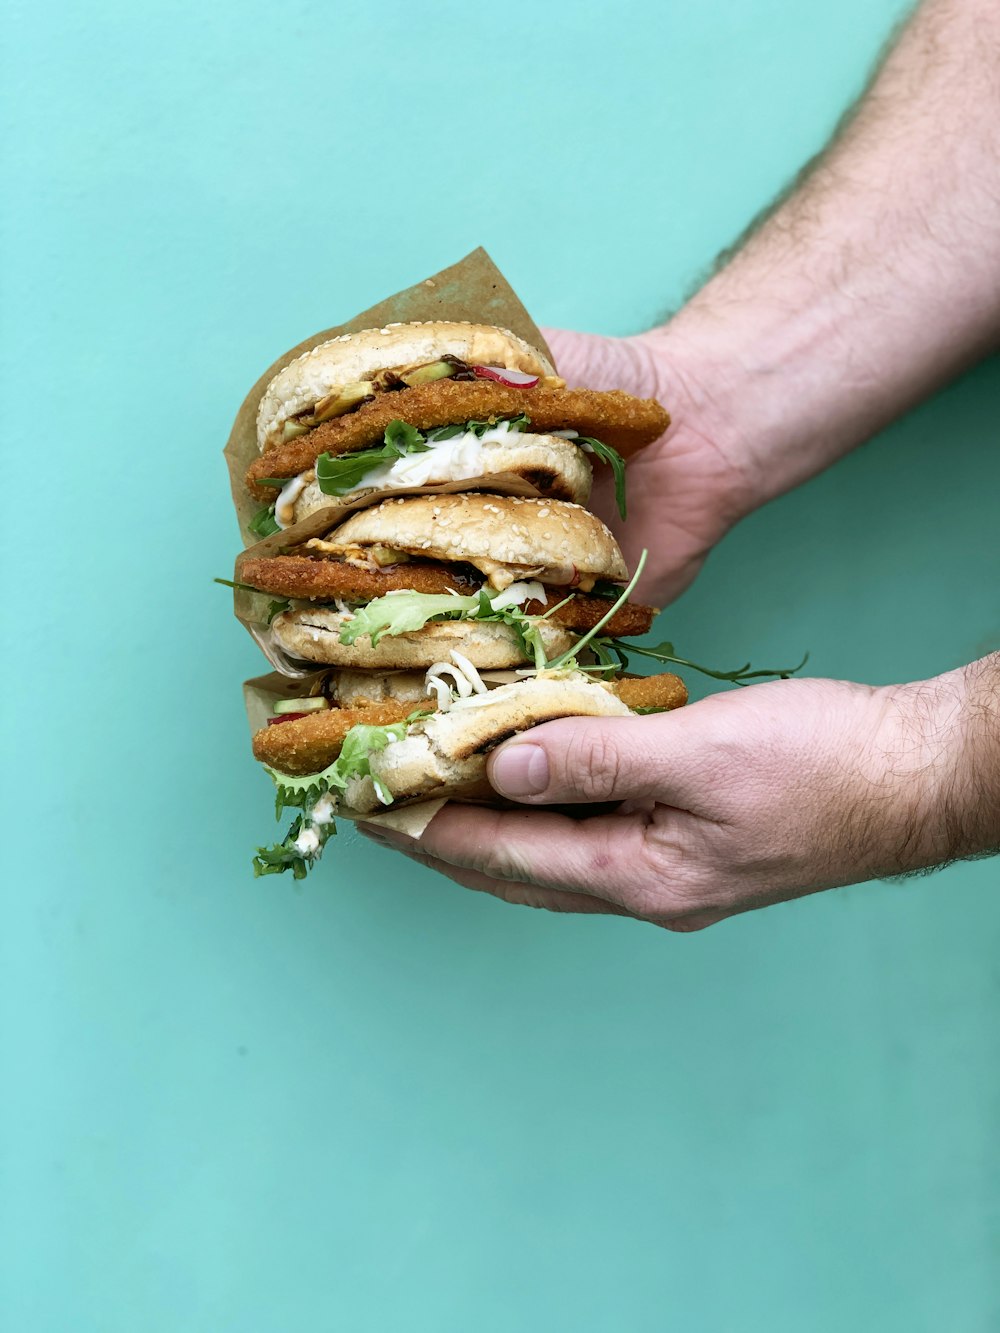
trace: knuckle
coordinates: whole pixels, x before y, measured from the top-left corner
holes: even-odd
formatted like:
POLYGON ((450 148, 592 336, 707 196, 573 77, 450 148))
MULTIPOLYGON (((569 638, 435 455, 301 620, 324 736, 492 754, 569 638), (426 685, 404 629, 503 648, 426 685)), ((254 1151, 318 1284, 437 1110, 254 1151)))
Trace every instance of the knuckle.
POLYGON ((594 802, 613 800, 621 778, 622 764, 618 746, 605 729, 582 724, 572 730, 563 758, 563 779, 567 788, 594 802))

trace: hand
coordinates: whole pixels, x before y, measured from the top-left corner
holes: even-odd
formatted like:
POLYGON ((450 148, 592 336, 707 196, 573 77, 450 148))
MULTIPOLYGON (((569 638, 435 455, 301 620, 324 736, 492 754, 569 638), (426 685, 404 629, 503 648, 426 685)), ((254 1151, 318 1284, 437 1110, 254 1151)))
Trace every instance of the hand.
POLYGON ((656 330, 626 339, 547 329, 546 333, 560 374, 570 383, 598 389, 620 388, 637 396, 657 398, 671 414, 672 423, 664 437, 630 460, 627 473, 629 519, 622 525, 614 504, 613 485, 607 469, 595 465, 595 484, 591 506, 616 534, 630 569, 634 569, 644 547, 650 552, 645 572, 634 597, 662 607, 678 596, 694 578, 712 547, 738 519, 760 504, 750 477, 740 462, 738 445, 690 370, 681 370, 682 351, 668 330, 656 330))
POLYGON ((489 761, 490 780, 499 793, 529 806, 622 801, 619 811, 578 820, 548 810, 494 810, 450 804, 437 814, 419 841, 364 824, 361 830, 468 887, 517 903, 559 911, 624 914, 675 930, 696 930, 730 915, 822 889, 921 868, 992 847, 1000 833, 996 803, 978 783, 1000 770, 994 712, 984 750, 975 754, 964 717, 965 673, 957 672, 928 683, 881 688, 825 680, 781 681, 716 695, 675 712, 636 718, 568 719, 542 725, 501 746, 489 761))

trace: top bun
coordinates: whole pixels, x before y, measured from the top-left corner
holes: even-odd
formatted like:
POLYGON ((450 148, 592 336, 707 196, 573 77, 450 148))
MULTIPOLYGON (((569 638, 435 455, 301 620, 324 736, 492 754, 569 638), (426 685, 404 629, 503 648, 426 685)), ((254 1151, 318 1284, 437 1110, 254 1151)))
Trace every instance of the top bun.
POLYGON ((509 497, 479 492, 429 495, 388 500, 350 515, 321 541, 306 542, 306 546, 333 555, 345 555, 350 547, 388 546, 425 559, 469 563, 482 572, 494 586, 502 588, 519 578, 539 578, 542 582, 562 586, 579 586, 584 592, 599 578, 623 582, 629 575, 619 546, 604 523, 584 507, 569 502, 509 497))
POLYGON ((394 324, 339 336, 321 344, 290 362, 271 380, 259 404, 257 419, 257 443, 262 452, 280 441, 285 421, 347 384, 371 378, 380 371, 435 361, 449 354, 471 364, 492 365, 540 376, 555 374, 553 366, 540 351, 514 333, 502 328, 455 321, 429 321, 394 324))

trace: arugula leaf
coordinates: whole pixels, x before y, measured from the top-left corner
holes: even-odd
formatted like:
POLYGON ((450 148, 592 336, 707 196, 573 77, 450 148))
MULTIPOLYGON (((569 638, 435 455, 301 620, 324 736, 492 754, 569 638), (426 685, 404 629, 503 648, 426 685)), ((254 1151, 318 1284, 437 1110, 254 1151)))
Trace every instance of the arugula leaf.
POLYGON ((614 600, 620 596, 621 589, 621 585, 604 578, 599 578, 595 582, 588 595, 614 600))
POLYGON ((324 494, 340 496, 357 486, 369 472, 384 463, 392 463, 411 453, 427 452, 430 446, 420 431, 399 419, 389 423, 385 431, 383 445, 364 450, 331 457, 328 453, 320 454, 316 464, 316 476, 320 489, 324 494))
POLYGON ((613 639, 607 642, 623 658, 623 666, 628 666, 628 657, 632 654, 648 657, 660 662, 688 667, 714 679, 730 682, 742 686, 753 680, 768 678, 786 679, 800 671, 809 659, 808 651, 799 664, 790 668, 753 670, 749 662, 732 671, 720 671, 705 667, 675 654, 673 643, 665 642, 651 649, 613 639))
POLYGON ((289 609, 292 602, 288 599, 277 599, 269 602, 267 617, 267 624, 270 625, 276 616, 283 613, 289 609))
POLYGON ((584 446, 589 446, 589 450, 602 462, 611 466, 614 477, 616 503, 620 516, 624 520, 627 516, 626 477, 624 460, 615 449, 592 437, 576 436, 572 442, 584 446))
POLYGON ((286 476, 285 478, 259 478, 255 479, 255 484, 278 489, 283 489, 291 478, 286 476))
POLYGON ((225 579, 216 577, 212 580, 217 584, 231 588, 235 590, 242 590, 250 592, 258 592, 259 590, 247 584, 240 582, 235 582, 225 579))
POLYGON ((250 530, 262 538, 266 537, 282 530, 277 522, 274 513, 275 506, 272 504, 264 506, 257 511, 249 524, 250 530))
POLYGON ((400 419, 395 419, 389 423, 384 433, 384 444, 396 450, 399 458, 410 452, 423 452, 427 450, 427 445, 425 437, 418 429, 400 419))

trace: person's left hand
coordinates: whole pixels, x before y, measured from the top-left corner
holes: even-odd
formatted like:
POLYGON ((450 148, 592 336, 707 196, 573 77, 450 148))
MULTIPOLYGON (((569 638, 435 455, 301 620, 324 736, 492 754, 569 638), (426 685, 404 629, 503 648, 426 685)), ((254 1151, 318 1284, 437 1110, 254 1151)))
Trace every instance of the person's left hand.
POLYGON ((509 902, 562 911, 628 915, 676 930, 695 930, 736 913, 825 888, 928 866, 962 853, 948 838, 958 830, 948 798, 956 799, 961 783, 961 672, 917 685, 877 688, 827 680, 786 680, 719 694, 671 713, 639 717, 564 719, 539 726, 502 745, 489 759, 488 776, 499 793, 530 806, 623 801, 618 811, 577 820, 547 809, 503 810, 448 804, 416 841, 377 826, 358 826, 370 837, 405 853, 470 888, 491 893, 509 902))

